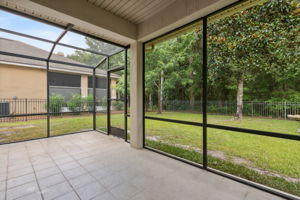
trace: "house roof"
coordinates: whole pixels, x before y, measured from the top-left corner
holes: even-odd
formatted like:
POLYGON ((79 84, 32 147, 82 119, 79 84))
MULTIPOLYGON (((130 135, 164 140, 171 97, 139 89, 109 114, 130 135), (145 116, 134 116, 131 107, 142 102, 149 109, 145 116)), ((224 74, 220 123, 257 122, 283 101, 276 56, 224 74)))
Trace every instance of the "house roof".
MULTIPOLYGON (((32 56, 45 59, 49 56, 49 52, 31 45, 15 40, 3 38, 0 37, 0 51, 7 52, 24 55, 32 56)), ((46 62, 44 61, 18 57, 5 55, 0 54, 0 63, 4 63, 7 64, 20 66, 25 67, 30 67, 35 68, 46 69, 46 62)), ((49 68, 51 71, 64 72, 92 75, 93 71, 93 68, 90 69, 82 67, 63 64, 55 63, 49 63, 49 68)), ((78 62, 63 56, 64 55, 53 54, 51 59, 59 61, 83 65, 83 63, 78 62)), ((96 76, 106 76, 107 74, 106 70, 96 69, 96 76)), ((115 74, 111 74, 113 78, 119 78, 119 75, 115 74)))

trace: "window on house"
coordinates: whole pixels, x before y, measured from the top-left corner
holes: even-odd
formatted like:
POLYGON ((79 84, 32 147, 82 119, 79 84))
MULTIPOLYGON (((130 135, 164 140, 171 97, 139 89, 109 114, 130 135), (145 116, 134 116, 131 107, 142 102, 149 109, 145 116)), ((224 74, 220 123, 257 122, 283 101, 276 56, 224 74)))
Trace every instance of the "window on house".
MULTIPOLYGON (((106 77, 96 77, 96 88, 102 89, 106 89, 107 85, 107 81, 106 77)), ((93 78, 94 77, 90 76, 88 78, 88 88, 93 88, 93 78)))
POLYGON ((52 86, 58 86, 75 87, 81 87, 81 76, 79 75, 70 74, 54 72, 49 72, 49 85, 52 86))

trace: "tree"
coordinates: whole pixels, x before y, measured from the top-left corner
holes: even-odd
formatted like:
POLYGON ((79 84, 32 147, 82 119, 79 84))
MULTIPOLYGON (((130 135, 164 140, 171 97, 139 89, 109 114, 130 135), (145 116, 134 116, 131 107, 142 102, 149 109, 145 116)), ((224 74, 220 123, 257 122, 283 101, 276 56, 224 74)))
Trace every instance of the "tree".
POLYGON ((210 68, 214 68, 215 74, 222 77, 225 71, 233 76, 236 82, 237 87, 236 94, 237 106, 235 119, 242 119, 244 88, 245 82, 251 81, 255 76, 259 72, 266 74, 270 74, 276 81, 281 82, 280 77, 286 77, 285 80, 295 77, 299 72, 299 61, 296 54, 298 46, 293 42, 300 28, 295 28, 299 22, 299 18, 293 13, 297 5, 290 1, 273 0, 262 5, 258 5, 219 20, 209 25, 209 64, 210 68))

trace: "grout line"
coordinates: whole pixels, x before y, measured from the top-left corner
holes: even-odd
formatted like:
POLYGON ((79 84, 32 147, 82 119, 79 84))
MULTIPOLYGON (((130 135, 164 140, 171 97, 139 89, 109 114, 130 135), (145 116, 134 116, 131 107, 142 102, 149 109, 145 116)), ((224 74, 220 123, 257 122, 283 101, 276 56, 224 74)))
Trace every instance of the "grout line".
POLYGON ((5 185, 6 183, 5 188, 5 199, 7 199, 7 195, 8 183, 8 173, 9 159, 9 145, 7 148, 7 161, 6 170, 6 174, 5 185))
MULTIPOLYGON (((64 178, 66 179, 66 181, 72 189, 73 191, 77 196, 80 200, 81 200, 81 199, 75 188, 73 187, 69 181, 69 179, 65 176, 63 172, 59 167, 59 166, 55 161, 52 156, 53 155, 50 155, 47 151, 48 156, 49 155, 51 159, 59 170, 64 178)), ((64 194, 57 196, 56 198, 60 197, 68 193, 64 193, 64 194)), ((60 141, 55 141, 58 142, 58 143, 61 147, 60 142, 60 141)))
MULTIPOLYGON (((107 191, 111 193, 111 189, 112 189, 124 183, 125 181, 121 176, 122 180, 122 183, 120 183, 114 186, 110 189, 108 188, 104 185, 89 172, 91 171, 88 171, 88 174, 92 176, 92 177, 96 179, 96 181, 104 187, 107 191)), ((118 172, 113 171, 112 174, 109 175, 114 175, 118 173, 118 172)), ((79 162, 75 159, 78 164, 84 168, 79 162)), ((113 136, 111 136, 115 138, 117 137, 113 136)), ((117 139, 119 139, 118 137, 117 139)))
MULTIPOLYGON (((71 155, 70 155, 75 161, 77 164, 78 164, 87 171, 87 175, 88 174, 94 178, 97 183, 98 183, 106 189, 106 192, 110 192, 110 190, 97 179, 93 176, 95 175, 92 175, 90 171, 85 169, 85 167, 80 163, 79 163, 77 159, 76 159, 71 155)), ((82 149, 82 147, 77 144, 76 145, 78 148, 79 146, 79 149, 84 151, 84 152, 89 154, 90 156, 88 157, 92 157, 94 156, 90 155, 90 153, 82 149)), ((93 199, 97 197, 96 195, 95 197, 91 198, 93 199)), ((87 158, 86 156, 85 158, 87 158)), ((84 187, 83 185, 82 187, 84 187)), ((104 194, 103 192, 102 194, 104 194)))
POLYGON ((32 163, 31 156, 29 154, 28 148, 26 143, 25 146, 27 154, 28 157, 32 168, 33 168, 34 176, 35 176, 35 180, 38 186, 39 192, 42 198, 42 200, 44 200, 44 199, 41 188, 39 184, 38 179, 36 175, 36 173, 34 167, 32 163))

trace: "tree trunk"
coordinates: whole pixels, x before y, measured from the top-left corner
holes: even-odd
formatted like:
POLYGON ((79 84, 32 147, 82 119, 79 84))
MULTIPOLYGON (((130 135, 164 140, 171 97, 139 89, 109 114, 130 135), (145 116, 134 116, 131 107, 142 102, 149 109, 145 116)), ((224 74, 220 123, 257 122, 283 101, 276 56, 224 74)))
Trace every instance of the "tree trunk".
POLYGON ((160 84, 159 83, 158 96, 158 107, 157 114, 161 114, 163 109, 163 84, 164 80, 163 75, 163 71, 161 71, 160 84))
POLYGON ((238 82, 237 95, 237 108, 236 113, 235 120, 239 120, 242 119, 243 105, 243 91, 244 79, 243 75, 241 75, 238 82))
POLYGON ((152 111, 152 104, 153 106, 152 99, 152 94, 149 94, 149 110, 152 111))
POLYGON ((195 98, 194 91, 190 91, 190 105, 191 109, 194 109, 195 103, 195 98))

